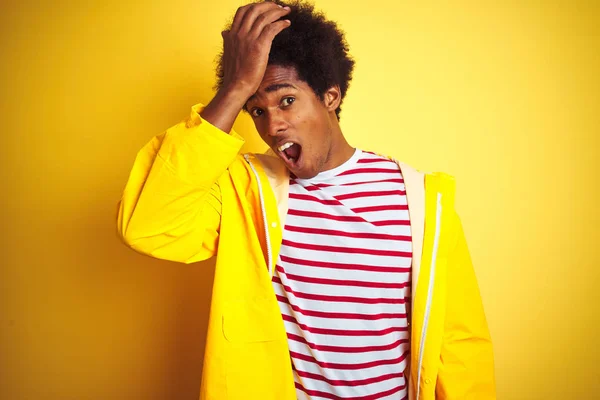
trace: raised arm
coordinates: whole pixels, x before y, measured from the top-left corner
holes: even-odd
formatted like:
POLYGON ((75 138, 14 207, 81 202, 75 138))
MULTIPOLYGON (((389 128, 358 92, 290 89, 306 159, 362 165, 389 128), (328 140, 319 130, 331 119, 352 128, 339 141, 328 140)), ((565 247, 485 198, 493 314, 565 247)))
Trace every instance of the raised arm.
POLYGON ((218 180, 235 160, 243 144, 243 140, 234 133, 229 134, 237 116, 250 96, 254 94, 261 82, 267 66, 272 40, 280 32, 289 26, 289 22, 281 19, 290 10, 269 2, 244 6, 239 8, 230 29, 223 32, 224 46, 221 87, 211 102, 205 107, 195 106, 187 120, 176 125, 151 140, 138 154, 119 205, 118 214, 118 233, 125 243, 137 251, 158 258, 187 263, 204 260, 215 254, 217 250, 221 216, 221 192, 218 180))

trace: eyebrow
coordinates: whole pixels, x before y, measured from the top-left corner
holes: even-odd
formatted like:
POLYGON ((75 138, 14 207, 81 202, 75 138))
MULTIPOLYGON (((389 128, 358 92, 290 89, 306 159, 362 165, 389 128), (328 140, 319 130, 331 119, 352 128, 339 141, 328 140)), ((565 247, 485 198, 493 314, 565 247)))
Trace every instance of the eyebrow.
MULTIPOLYGON (((286 88, 296 89, 297 91, 297 87, 289 83, 277 83, 279 84, 274 84, 267 86, 264 90, 264 92, 269 93, 277 91, 286 88)), ((251 96, 247 100, 246 104, 251 101, 255 99, 256 99, 256 93, 251 96)))

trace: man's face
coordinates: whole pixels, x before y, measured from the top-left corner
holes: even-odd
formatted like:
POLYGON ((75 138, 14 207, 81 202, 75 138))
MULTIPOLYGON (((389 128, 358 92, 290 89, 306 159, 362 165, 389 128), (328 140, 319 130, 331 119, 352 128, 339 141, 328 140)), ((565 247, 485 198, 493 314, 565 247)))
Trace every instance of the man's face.
POLYGON ((332 128, 330 112, 324 102, 320 100, 307 83, 298 79, 295 68, 269 65, 263 79, 255 95, 248 100, 246 108, 250 114, 261 137, 284 162, 289 170, 298 177, 306 179, 313 177, 322 171, 330 156, 332 145, 332 128))

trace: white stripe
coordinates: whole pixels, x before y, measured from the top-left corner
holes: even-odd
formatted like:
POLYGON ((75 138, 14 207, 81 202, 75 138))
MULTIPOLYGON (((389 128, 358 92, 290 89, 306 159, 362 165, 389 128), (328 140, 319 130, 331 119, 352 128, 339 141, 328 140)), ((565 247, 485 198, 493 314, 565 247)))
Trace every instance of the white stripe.
MULTIPOLYGON (((301 282, 297 281, 291 282, 287 280, 285 275, 278 274, 282 283, 291 288, 297 292, 308 294, 324 294, 330 296, 340 296, 355 297, 367 299, 379 298, 388 299, 400 299, 404 298, 406 292, 406 288, 374 288, 343 285, 323 285, 315 283, 301 282)), ((311 277, 331 277, 332 271, 324 268, 307 267, 307 269, 311 277)), ((346 271, 333 271, 333 273, 340 273, 344 274, 343 278, 352 280, 356 275, 356 280, 365 280, 364 272, 346 271)), ((372 272, 368 272, 374 278, 369 282, 389 283, 391 274, 372 272)), ((394 281, 406 281, 409 274, 394 274, 394 281)), ((275 288, 281 292, 280 295, 286 295, 285 289, 279 283, 275 283, 275 288)), ((401 304, 400 302, 395 304, 401 304)))
MULTIPOLYGON (((279 303, 282 313, 296 318, 302 324, 315 328, 355 331, 382 331, 391 327, 406 327, 406 319, 399 318, 371 320, 345 319, 344 320, 331 318, 317 317, 311 316, 309 317, 295 311, 291 310, 287 304, 279 303)), ((363 336, 353 336, 356 340, 360 340, 363 336)))
MULTIPOLYGON (((334 363, 351 365, 356 364, 357 355, 361 355, 360 363, 381 362, 390 359, 390 354, 397 354, 387 350, 376 351, 361 353, 353 353, 326 351, 320 350, 316 355, 312 348, 306 344, 298 342, 293 340, 289 340, 289 349, 291 351, 320 359, 321 355, 326 359, 318 361, 325 361, 330 364, 334 363)), ((394 362, 395 363, 385 365, 361 369, 360 373, 362 374, 361 379, 366 379, 389 373, 389 369, 401 364, 394 362), (380 368, 381 373, 377 372, 380 368)), ((397 372, 403 372, 402 368, 398 366, 397 372)), ((347 371, 344 369, 339 369, 339 371, 347 371)), ((329 368, 337 371, 337 368, 329 368)), ((393 357, 392 360, 397 357, 393 357)), ((316 366, 318 364, 312 364, 316 366)), ((340 379, 336 377, 335 379, 340 379)))
MULTIPOLYGON (((298 325, 292 322, 284 321, 285 328, 287 333, 294 334, 300 336, 304 336, 306 340, 312 343, 316 343, 327 346, 339 346, 356 347, 358 341, 356 336, 340 336, 315 333, 307 331, 302 331, 298 325)), ((392 343, 398 340, 406 338, 406 332, 391 332, 384 335, 376 336, 360 336, 360 346, 373 346, 380 345, 383 343, 392 343)), ((407 328, 406 324, 403 326, 407 328)))
MULTIPOLYGON (((333 246, 352 248, 359 248, 373 250, 387 250, 392 249, 399 252, 410 252, 412 248, 410 239, 405 241, 376 238, 358 238, 342 236, 337 236, 334 234, 320 234, 299 232, 286 230, 285 235, 286 239, 297 243, 318 245, 333 246)), ((410 234, 410 227, 405 227, 408 228, 402 231, 409 231, 400 236, 407 236, 410 234)))
MULTIPOLYGON (((356 380, 356 370, 352 370, 329 368, 324 368, 313 362, 307 361, 300 359, 294 359, 296 367, 299 370, 324 376, 328 379, 333 380, 356 380)), ((369 379, 392 373, 396 373, 403 372, 407 364, 406 359, 403 362, 377 366, 369 368, 365 368, 360 370, 361 375, 360 380, 365 379, 369 379)), ((381 359, 384 360, 389 359, 389 356, 381 359)), ((382 391, 376 387, 377 392, 382 391)), ((379 383, 370 385, 378 386, 379 383)))

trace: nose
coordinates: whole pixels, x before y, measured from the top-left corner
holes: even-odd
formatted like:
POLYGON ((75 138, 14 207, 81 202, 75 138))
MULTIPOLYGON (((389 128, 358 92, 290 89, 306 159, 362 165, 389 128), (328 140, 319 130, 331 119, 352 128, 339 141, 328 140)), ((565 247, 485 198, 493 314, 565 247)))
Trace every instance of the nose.
POLYGON ((267 114, 267 134, 270 136, 275 137, 286 131, 288 125, 283 116, 280 110, 270 110, 267 114))

